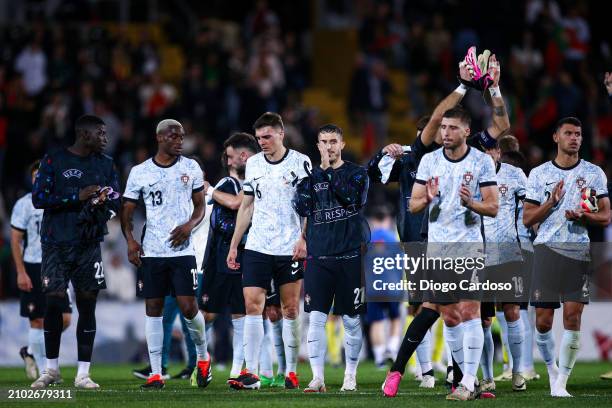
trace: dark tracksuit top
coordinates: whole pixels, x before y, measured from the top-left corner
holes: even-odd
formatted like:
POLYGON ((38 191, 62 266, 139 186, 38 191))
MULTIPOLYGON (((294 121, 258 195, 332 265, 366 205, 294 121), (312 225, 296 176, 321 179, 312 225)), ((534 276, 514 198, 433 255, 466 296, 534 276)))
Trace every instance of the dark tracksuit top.
POLYGON ((367 197, 369 181, 366 169, 353 163, 345 161, 341 166, 336 169, 329 168, 325 171, 318 166, 314 168, 311 175, 299 182, 294 205, 299 215, 307 218, 307 229, 306 234, 308 254, 315 257, 339 255, 351 251, 360 249, 361 245, 369 241, 369 229, 362 213, 367 197))
MULTIPOLYGON (((32 201, 35 208, 45 209, 41 229, 41 244, 71 246, 84 243, 79 232, 77 224, 79 213, 87 201, 79 201, 79 190, 90 185, 109 186, 115 191, 120 191, 119 179, 111 157, 104 154, 94 154, 84 157, 78 156, 65 148, 48 154, 42 159, 32 192, 32 201)), ((109 210, 118 215, 121 200, 109 200, 104 203, 109 210)), ((93 238, 90 242, 99 242, 103 240, 105 228, 93 238)))

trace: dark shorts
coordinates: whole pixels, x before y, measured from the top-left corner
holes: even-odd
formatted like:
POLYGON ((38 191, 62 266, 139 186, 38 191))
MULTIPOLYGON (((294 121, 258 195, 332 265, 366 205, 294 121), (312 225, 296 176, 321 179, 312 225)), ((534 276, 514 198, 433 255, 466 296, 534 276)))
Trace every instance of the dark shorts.
POLYGON ((326 314, 330 312, 333 303, 333 314, 340 315, 351 315, 364 314, 366 310, 365 291, 361 276, 361 255, 359 251, 353 251, 345 256, 339 256, 322 258, 308 257, 304 277, 304 312, 318 311, 326 314))
MULTIPOLYGON (((32 282, 32 290, 29 292, 20 291, 20 315, 31 320, 44 317, 46 309, 46 298, 42 290, 41 268, 41 264, 24 263, 26 271, 32 282)), ((72 308, 69 289, 67 291, 67 295, 64 299, 62 309, 62 313, 72 313, 72 308)))
POLYGON ((506 304, 520 304, 529 301, 529 273, 524 262, 520 261, 514 261, 498 265, 486 266, 484 275, 489 282, 498 285, 504 285, 510 287, 510 290, 490 290, 483 293, 483 301, 506 304))
POLYGON ((483 293, 482 290, 477 288, 471 291, 469 284, 476 282, 485 282, 485 269, 478 269, 468 270, 458 277, 454 271, 443 271, 432 269, 425 272, 426 280, 435 284, 454 283, 458 285, 458 289, 452 290, 447 288, 437 289, 427 289, 422 292, 422 301, 443 306, 458 303, 464 300, 470 300, 481 301, 483 293), (459 289, 459 283, 460 281, 464 281, 465 289, 459 289))
POLYGON ((482 302, 480 306, 480 310, 481 318, 491 318, 496 316, 496 310, 495 303, 491 302, 482 302))
POLYGON ((573 259, 556 252, 545 245, 536 245, 534 254, 531 299, 531 305, 537 308, 555 309, 560 307, 561 303, 566 301, 588 304, 590 296, 589 291, 590 276, 589 272, 590 262, 573 259))
POLYGON ((99 242, 75 246, 59 246, 44 244, 42 246, 42 262, 41 271, 43 292, 47 293, 52 292, 65 292, 70 281, 76 291, 94 291, 106 288, 104 270, 104 266, 102 262, 100 244, 99 242))
POLYGON ((198 279, 197 266, 195 256, 181 256, 177 257, 145 257, 141 258, 142 264, 138 271, 138 279, 137 292, 139 296, 146 299, 159 298, 163 298, 168 295, 177 296, 194 296, 198 287, 198 279))
POLYGON ((269 286, 267 290, 266 297, 265 306, 273 306, 280 307, 281 305, 280 294, 278 288, 275 283, 273 279, 272 279, 269 286))
POLYGON ((243 287, 259 287, 269 291, 270 289, 270 282, 274 280, 276 290, 285 284, 296 282, 303 279, 303 266, 302 261, 292 261, 291 256, 275 256, 249 250, 245 250, 242 264, 243 276, 242 281, 243 287))
POLYGON ((210 282, 206 285, 207 289, 202 291, 198 300, 199 308, 207 312, 214 313, 223 313, 228 305, 231 314, 246 314, 242 283, 242 278, 241 274, 216 273, 213 277, 206 274, 203 279, 203 282, 212 278, 212 282, 210 282))
POLYGON ((400 314, 400 302, 369 302, 367 305, 366 321, 371 324, 375 322, 387 319, 391 319, 391 320, 399 318, 400 314))

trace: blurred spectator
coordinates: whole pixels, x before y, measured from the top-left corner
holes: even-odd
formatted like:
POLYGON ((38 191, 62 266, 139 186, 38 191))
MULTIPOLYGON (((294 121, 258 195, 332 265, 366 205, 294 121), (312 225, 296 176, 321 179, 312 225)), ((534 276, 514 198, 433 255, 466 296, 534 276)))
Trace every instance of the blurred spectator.
POLYGON ((24 89, 29 96, 36 96, 43 91, 47 83, 47 77, 46 73, 47 65, 47 59, 38 41, 31 41, 21 52, 17 57, 15 64, 15 70, 23 75, 24 89))

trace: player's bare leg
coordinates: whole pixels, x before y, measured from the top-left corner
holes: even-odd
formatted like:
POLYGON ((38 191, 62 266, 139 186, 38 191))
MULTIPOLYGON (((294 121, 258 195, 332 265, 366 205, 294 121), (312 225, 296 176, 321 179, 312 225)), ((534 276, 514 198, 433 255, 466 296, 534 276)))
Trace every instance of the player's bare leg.
POLYGON ((302 279, 295 282, 286 283, 279 288, 283 318, 283 340, 285 351, 287 370, 287 374, 285 384, 285 388, 299 388, 299 381, 297 375, 297 370, 299 338, 299 322, 298 318, 299 308, 299 298, 302 286, 302 279))

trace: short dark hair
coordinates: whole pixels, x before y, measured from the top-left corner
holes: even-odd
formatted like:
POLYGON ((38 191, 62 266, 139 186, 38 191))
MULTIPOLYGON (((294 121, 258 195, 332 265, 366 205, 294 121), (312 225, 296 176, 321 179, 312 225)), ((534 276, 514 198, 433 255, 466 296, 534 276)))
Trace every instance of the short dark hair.
POLYGON ((31 175, 36 171, 39 169, 41 161, 38 159, 31 163, 30 165, 28 169, 29 169, 29 174, 31 175))
POLYGON ((421 131, 424 130, 424 129, 429 121, 430 121, 431 117, 430 115, 424 115, 419 118, 416 123, 416 127, 417 131, 421 131))
POLYGON ((322 126, 318 129, 317 138, 320 133, 333 133, 337 134, 341 137, 343 137, 343 130, 339 126, 332 124, 326 124, 322 126))
POLYGON ((578 118, 574 117, 567 117, 560 119, 557 123, 555 128, 555 132, 557 132, 564 124, 568 124, 573 125, 578 127, 582 127, 581 121, 578 118))
POLYGON ((224 143, 223 148, 224 151, 230 146, 235 149, 240 148, 245 148, 249 150, 254 153, 257 153, 259 150, 259 146, 254 136, 248 133, 242 132, 232 134, 224 143))
POLYGON ((105 125, 105 122, 100 118, 96 116, 86 114, 78 118, 75 123, 75 131, 77 135, 81 132, 86 130, 90 130, 96 126, 105 125))
POLYGON ((284 130, 283 122, 281 117, 278 113, 272 112, 266 112, 259 117, 254 123, 253 128, 255 130, 268 126, 278 128, 284 130))
POLYGON ((458 105, 444 112, 443 118, 456 118, 468 126, 472 125, 471 124, 471 117, 468 111, 463 108, 462 106, 458 105))
POLYGON ((519 151, 515 151, 509 150, 511 151, 502 152, 500 159, 500 162, 509 164, 522 169, 525 170, 526 164, 527 164, 525 156, 519 151))
POLYGON ((520 149, 519 141, 515 136, 511 135, 505 135, 498 138, 497 141, 498 146, 502 154, 508 152, 518 152, 520 149))

